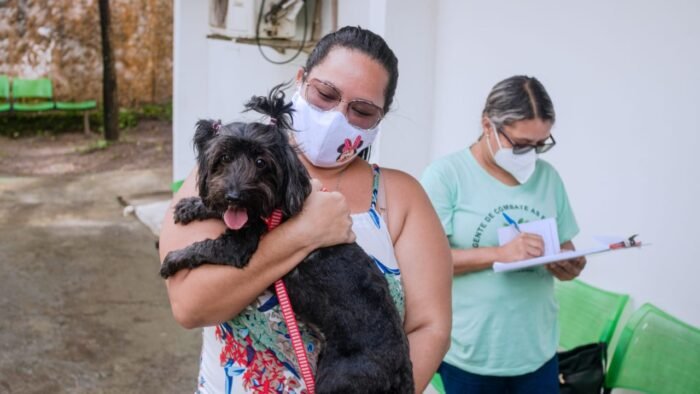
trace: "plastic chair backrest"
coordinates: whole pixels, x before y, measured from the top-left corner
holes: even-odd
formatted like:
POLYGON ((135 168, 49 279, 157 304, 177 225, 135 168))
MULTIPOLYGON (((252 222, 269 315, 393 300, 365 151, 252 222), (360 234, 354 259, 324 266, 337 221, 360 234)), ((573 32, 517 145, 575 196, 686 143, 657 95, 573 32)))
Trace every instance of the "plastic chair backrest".
POLYGON ((432 378, 430 382, 430 386, 439 394, 445 394, 445 391, 441 376, 439 373, 435 373, 432 378))
POLYGON ((14 100, 18 100, 28 98, 51 99, 53 98, 52 85, 51 80, 47 78, 41 78, 37 79, 14 79, 12 85, 12 92, 14 100))
POLYGON ((10 93, 10 82, 8 77, 4 75, 0 75, 0 101, 9 101, 10 93))
POLYGON ((634 312, 623 329, 606 377, 606 388, 624 388, 651 393, 668 393, 679 394, 700 392, 700 329, 692 326, 647 303, 634 312))
POLYGON ((559 344, 560 348, 568 350, 580 345, 596 342, 610 343, 622 313, 629 299, 628 295, 610 292, 595 287, 578 280, 573 281, 555 282, 555 293, 559 306, 560 339, 559 344))
POLYGON ((173 193, 176 193, 181 187, 184 182, 184 179, 180 179, 182 180, 178 180, 171 183, 171 189, 173 193))

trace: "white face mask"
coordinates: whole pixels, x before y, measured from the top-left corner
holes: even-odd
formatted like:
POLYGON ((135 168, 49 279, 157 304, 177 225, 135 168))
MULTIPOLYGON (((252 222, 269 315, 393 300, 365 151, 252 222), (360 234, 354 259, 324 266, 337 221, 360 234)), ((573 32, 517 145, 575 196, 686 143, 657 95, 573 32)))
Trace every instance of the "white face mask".
POLYGON ((345 116, 341 112, 333 110, 323 112, 312 107, 297 91, 292 99, 294 111, 293 116, 294 139, 305 156, 314 166, 327 168, 336 167, 349 162, 363 149, 372 144, 379 131, 379 125, 369 130, 361 130, 349 124, 345 116))
POLYGON ((522 154, 514 154, 511 148, 506 149, 502 147, 498 133, 493 122, 490 121, 499 150, 494 155, 488 136, 486 136, 488 148, 493 157, 497 165, 512 175, 520 184, 524 184, 532 175, 536 168, 536 162, 538 157, 534 149, 522 154))

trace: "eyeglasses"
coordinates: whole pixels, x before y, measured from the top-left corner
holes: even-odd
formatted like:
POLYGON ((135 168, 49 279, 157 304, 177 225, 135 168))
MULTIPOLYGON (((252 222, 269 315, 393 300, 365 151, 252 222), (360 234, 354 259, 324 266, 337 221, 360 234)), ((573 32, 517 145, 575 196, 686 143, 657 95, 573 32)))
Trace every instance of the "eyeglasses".
POLYGON ((508 136, 503 130, 496 130, 505 137, 512 147, 512 152, 517 155, 526 153, 534 149, 537 154, 545 153, 555 146, 556 142, 551 134, 547 139, 536 144, 515 144, 508 136))
MULTIPOLYGON (((369 130, 377 126, 382 119, 384 115, 383 109, 371 102, 360 99, 347 101, 347 107, 344 115, 350 124, 355 127, 364 130, 369 130)), ((341 93, 338 89, 326 82, 314 78, 306 81, 305 98, 308 103, 315 108, 321 111, 329 111, 335 108, 343 101, 341 93)))

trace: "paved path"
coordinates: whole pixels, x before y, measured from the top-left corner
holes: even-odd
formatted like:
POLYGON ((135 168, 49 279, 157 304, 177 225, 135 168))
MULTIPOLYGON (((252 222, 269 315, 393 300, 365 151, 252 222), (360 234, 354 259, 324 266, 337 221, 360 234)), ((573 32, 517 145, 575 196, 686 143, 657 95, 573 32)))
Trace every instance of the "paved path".
POLYGON ((158 260, 152 233, 132 216, 124 217, 116 196, 167 191, 170 177, 166 170, 105 173, 81 176, 26 178, 0 177, 0 393, 192 393, 195 388, 199 354, 200 330, 187 331, 176 324, 171 315, 163 281, 157 274, 158 260))

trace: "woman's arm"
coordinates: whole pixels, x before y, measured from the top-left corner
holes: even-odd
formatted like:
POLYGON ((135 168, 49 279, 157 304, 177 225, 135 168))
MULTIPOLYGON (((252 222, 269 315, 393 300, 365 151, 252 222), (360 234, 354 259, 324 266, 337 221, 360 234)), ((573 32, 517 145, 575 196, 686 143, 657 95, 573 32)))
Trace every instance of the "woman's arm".
MULTIPOLYGON (((213 325, 234 317, 275 281, 291 270, 312 251, 320 247, 343 243, 354 242, 355 236, 351 229, 350 211, 343 196, 336 192, 320 192, 320 184, 312 180, 313 190, 307 199, 301 213, 281 224, 278 228, 264 236, 249 263, 244 269, 225 266, 205 264, 195 269, 184 269, 168 279, 166 284, 174 317, 185 329, 213 325)), ((185 226, 173 223, 173 211, 171 206, 162 225, 159 244, 161 263, 168 252, 185 247, 197 241, 216 238, 225 230, 224 222, 217 220, 193 222, 185 226)), ((196 195, 196 171, 192 171, 173 200, 173 205, 182 198, 196 195)))
POLYGON ((452 249, 452 255, 454 266, 454 274, 457 275, 481 270, 491 268, 495 261, 506 262, 514 261, 541 256, 544 250, 544 244, 542 239, 539 235, 530 233, 521 233, 509 243, 498 247, 483 247, 468 249, 452 249))
POLYGON ((417 392, 422 392, 434 374, 448 349, 451 326, 451 294, 452 266, 448 243, 435 211, 419 183, 409 176, 397 171, 387 170, 382 172, 385 177, 389 227, 394 243, 395 253, 399 262, 405 297, 406 312, 404 326, 409 342, 414 378, 417 392))

